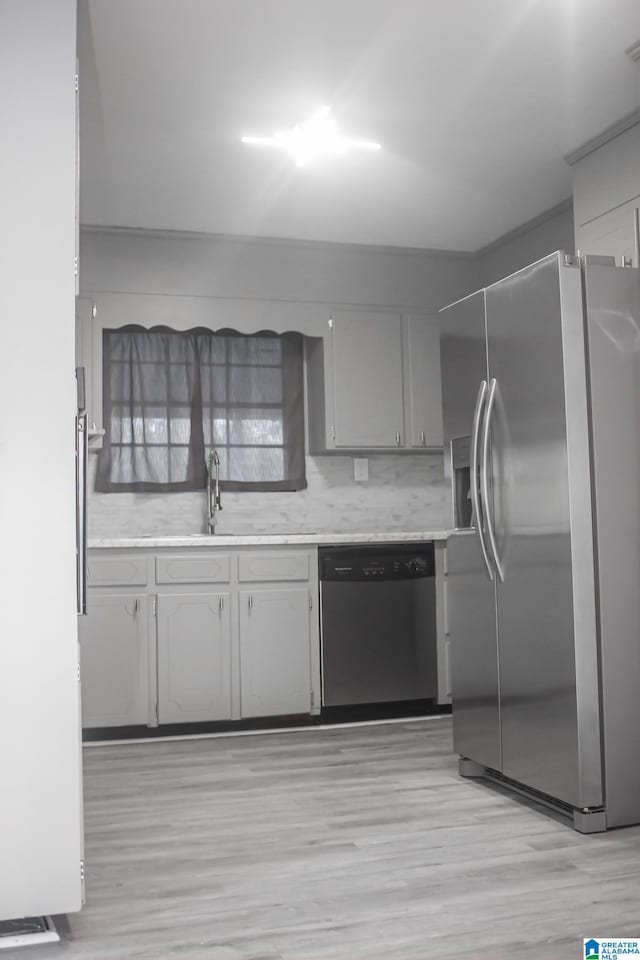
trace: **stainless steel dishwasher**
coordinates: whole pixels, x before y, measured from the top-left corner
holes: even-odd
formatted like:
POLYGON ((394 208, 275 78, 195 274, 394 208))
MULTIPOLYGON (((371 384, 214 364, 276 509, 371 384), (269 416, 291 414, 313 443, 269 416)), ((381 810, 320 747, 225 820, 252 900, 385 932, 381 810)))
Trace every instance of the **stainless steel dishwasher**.
POLYGON ((434 544, 396 545, 385 546, 355 546, 319 549, 319 564, 321 605, 322 709, 368 704, 428 700, 437 697, 435 581, 434 544))

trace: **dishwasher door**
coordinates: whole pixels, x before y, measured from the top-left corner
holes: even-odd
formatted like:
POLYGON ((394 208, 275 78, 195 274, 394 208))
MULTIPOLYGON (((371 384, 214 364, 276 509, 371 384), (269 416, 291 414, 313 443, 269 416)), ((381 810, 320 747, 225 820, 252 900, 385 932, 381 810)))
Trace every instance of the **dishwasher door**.
POLYGON ((321 583, 322 702, 325 707, 430 699, 437 697, 435 577, 429 576, 407 580, 379 580, 375 582, 327 581, 321 583))

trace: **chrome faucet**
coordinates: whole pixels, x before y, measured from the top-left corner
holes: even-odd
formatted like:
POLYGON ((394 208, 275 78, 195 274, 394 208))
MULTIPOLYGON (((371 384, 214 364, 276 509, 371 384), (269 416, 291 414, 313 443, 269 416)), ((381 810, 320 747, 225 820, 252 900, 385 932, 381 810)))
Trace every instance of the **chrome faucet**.
POLYGON ((222 510, 219 477, 220 459, 217 450, 211 450, 208 459, 207 492, 207 496, 208 516, 207 521, 208 531, 211 535, 215 533, 216 516, 217 512, 222 510), (215 467, 215 480, 212 486, 212 476, 215 467))

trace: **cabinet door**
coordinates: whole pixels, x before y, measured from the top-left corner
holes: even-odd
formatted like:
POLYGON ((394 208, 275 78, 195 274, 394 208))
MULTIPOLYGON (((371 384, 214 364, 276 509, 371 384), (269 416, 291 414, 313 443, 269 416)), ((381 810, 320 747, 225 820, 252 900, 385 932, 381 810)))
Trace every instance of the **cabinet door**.
POLYGON ((334 311, 331 340, 333 377, 334 430, 336 447, 393 448, 404 444, 402 344, 402 318, 400 314, 369 311, 334 311))
POLYGON ((638 208, 640 204, 640 197, 607 213, 588 223, 578 227, 576 231, 576 245, 581 254, 614 256, 619 265, 623 259, 638 268, 640 252, 639 248, 640 240, 638 234, 638 208))
POLYGON ((443 444, 439 330, 438 319, 422 316, 407 316, 404 325, 405 367, 405 397, 407 416, 407 446, 420 448, 425 447, 439 447, 443 444))
POLYGON ((159 595, 157 602, 158 682, 158 719, 160 723, 193 722, 229 719, 231 715, 231 656, 230 593, 159 595))
POLYGON ((78 619, 79 629, 81 664, 82 720, 84 727, 98 727, 148 724, 149 717, 148 601, 146 595, 103 594, 96 596, 89 591, 86 617, 78 619))
POLYGON ((270 589, 260 588, 250 591, 241 591, 239 595, 240 612, 241 708, 242 717, 250 717, 309 713, 311 708, 310 651, 310 595, 307 586, 270 589))

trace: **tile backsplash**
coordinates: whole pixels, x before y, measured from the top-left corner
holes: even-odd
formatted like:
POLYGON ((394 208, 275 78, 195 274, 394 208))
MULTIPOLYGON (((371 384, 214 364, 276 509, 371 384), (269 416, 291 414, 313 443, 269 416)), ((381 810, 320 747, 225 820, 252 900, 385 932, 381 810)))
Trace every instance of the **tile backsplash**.
MULTIPOLYGON (((289 493, 222 493, 223 511, 218 515, 217 532, 230 534, 263 533, 390 531, 440 529, 450 527, 451 494, 449 482, 444 478, 442 453, 412 455, 374 455, 369 457, 369 479, 366 483, 354 481, 354 463, 351 455, 306 457, 307 490, 289 493)), ((103 494, 94 491, 97 456, 91 453, 89 460, 89 537, 153 535, 181 535, 206 532, 206 492, 162 494, 103 494)))

